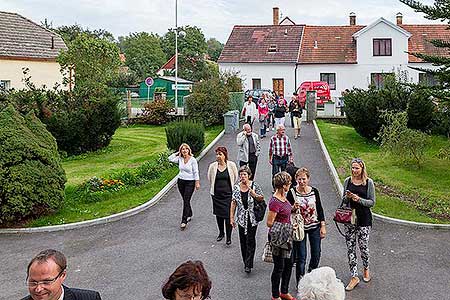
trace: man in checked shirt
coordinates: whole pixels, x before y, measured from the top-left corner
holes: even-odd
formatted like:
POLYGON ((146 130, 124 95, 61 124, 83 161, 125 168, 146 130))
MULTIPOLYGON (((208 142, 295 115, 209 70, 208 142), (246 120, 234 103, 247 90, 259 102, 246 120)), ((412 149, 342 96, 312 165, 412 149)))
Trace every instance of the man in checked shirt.
POLYGON ((269 148, 269 162, 272 166, 272 176, 279 172, 284 171, 288 162, 293 162, 293 155, 290 141, 289 137, 285 133, 285 126, 281 124, 276 127, 277 133, 271 137, 269 148))

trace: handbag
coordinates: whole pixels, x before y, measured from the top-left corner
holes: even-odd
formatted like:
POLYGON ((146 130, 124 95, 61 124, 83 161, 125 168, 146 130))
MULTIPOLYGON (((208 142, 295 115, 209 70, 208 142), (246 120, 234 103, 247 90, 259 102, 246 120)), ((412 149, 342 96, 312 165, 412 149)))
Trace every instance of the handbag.
POLYGON ((272 248, 272 246, 270 242, 268 240, 265 245, 263 250, 262 261, 265 262, 269 263, 273 263, 272 248))
MULTIPOLYGON (((297 210, 296 213, 292 214, 291 217, 291 223, 293 227, 293 240, 296 241, 301 241, 303 240, 305 235, 304 228, 304 221, 302 216, 299 210, 297 210)), ((294 188, 291 188, 291 192, 293 196, 297 198, 294 188)), ((297 199, 296 200, 298 203, 297 199)))
MULTIPOLYGON (((263 200, 264 201, 259 201, 255 200, 254 203, 253 212, 254 210, 255 219, 257 222, 261 222, 264 219, 265 213, 267 206, 266 202, 263 200)), ((252 185, 251 187, 253 190, 253 186, 254 184, 252 181, 252 185)))
POLYGON ((356 215, 351 207, 345 206, 343 206, 343 199, 341 203, 339 206, 335 211, 333 219, 338 230, 340 234, 344 237, 346 237, 345 236, 340 229, 338 225, 338 223, 345 224, 355 224, 356 222, 355 217, 356 219, 356 215))

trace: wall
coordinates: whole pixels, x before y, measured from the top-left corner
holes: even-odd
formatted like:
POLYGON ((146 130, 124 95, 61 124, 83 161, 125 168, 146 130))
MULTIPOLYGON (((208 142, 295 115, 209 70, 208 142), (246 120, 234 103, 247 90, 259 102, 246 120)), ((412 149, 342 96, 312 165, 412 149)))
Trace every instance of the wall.
POLYGON ((62 75, 60 72, 60 67, 59 63, 55 62, 19 61, 21 60, 0 60, 0 80, 10 80, 10 88, 21 89, 26 87, 22 81, 23 75, 22 68, 29 68, 28 76, 31 76, 31 81, 38 87, 44 85, 49 89, 53 88, 56 82, 62 85, 62 75))
MULTIPOLYGON (((266 88, 273 89, 272 78, 284 78, 284 97, 289 100, 295 90, 295 64, 267 63, 219 63, 219 67, 220 71, 224 71, 228 70, 235 71, 240 71, 240 75, 244 80, 244 91, 252 88, 252 78, 261 78, 261 88, 266 88)), ((297 79, 297 86, 299 85, 299 81, 297 79)))

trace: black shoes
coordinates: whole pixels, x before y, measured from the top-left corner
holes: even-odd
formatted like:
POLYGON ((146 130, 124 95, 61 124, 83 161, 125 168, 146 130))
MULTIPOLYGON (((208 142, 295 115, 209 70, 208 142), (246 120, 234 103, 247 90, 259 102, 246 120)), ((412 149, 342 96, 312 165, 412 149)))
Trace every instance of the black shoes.
POLYGON ((224 235, 223 234, 219 234, 219 235, 216 240, 218 242, 222 241, 224 237, 224 235))
POLYGON ((227 245, 231 245, 231 239, 227 239, 226 244, 227 245))
POLYGON ((251 268, 249 267, 245 267, 244 271, 247 273, 251 273, 251 268))

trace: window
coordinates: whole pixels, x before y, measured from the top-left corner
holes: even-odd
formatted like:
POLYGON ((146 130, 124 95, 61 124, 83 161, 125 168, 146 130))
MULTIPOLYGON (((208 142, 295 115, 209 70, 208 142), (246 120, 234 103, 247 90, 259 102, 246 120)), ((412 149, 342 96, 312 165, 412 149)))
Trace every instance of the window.
POLYGON ((373 39, 373 56, 392 56, 392 40, 390 39, 373 39))
POLYGON ((277 45, 273 44, 272 43, 269 47, 268 52, 271 53, 276 53, 277 51, 277 45))
POLYGON ((425 73, 419 73, 419 83, 426 86, 435 86, 438 84, 438 80, 436 78, 433 74, 425 73))
POLYGON ((273 83, 273 91, 279 96, 283 95, 284 97, 284 79, 280 78, 274 78, 272 79, 273 83))
POLYGON ((388 76, 392 76, 395 74, 389 73, 371 73, 371 84, 375 86, 378 89, 382 89, 384 86, 384 82, 386 77, 388 76))
POLYGON ((253 78, 252 81, 252 89, 261 89, 261 79, 259 78, 253 78))
POLYGON ((335 90, 336 88, 336 74, 334 73, 320 73, 320 81, 323 81, 328 83, 330 90, 335 90))
POLYGON ((6 90, 10 89, 10 81, 8 80, 0 80, 0 90, 6 90))

